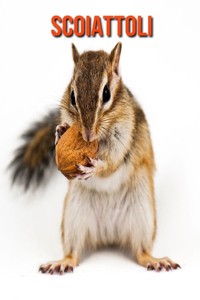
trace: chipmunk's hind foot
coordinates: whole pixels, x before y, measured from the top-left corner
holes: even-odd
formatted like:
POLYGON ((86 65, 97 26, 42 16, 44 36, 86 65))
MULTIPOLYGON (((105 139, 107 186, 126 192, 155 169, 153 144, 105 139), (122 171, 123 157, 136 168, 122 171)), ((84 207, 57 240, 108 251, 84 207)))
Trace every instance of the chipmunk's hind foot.
POLYGON ((69 255, 64 258, 64 259, 59 261, 55 261, 49 262, 45 264, 42 264, 39 269, 39 272, 44 273, 48 273, 52 275, 55 273, 62 275, 65 273, 72 273, 74 268, 77 264, 77 259, 76 257, 72 255, 69 255))
POLYGON ((163 269, 165 269, 167 271, 174 269, 181 268, 179 264, 175 263, 170 259, 167 257, 161 258, 159 259, 155 258, 148 254, 143 254, 145 253, 137 255, 136 256, 139 263, 139 264, 147 268, 147 270, 154 270, 158 272, 159 272, 163 269))
POLYGON ((69 273, 73 272, 73 266, 67 263, 58 261, 59 262, 51 262, 41 265, 39 269, 39 273, 41 270, 41 273, 48 273, 52 275, 55 273, 62 275, 63 275, 65 271, 65 273, 69 273))
POLYGON ((180 265, 171 261, 169 258, 165 257, 166 258, 156 259, 150 260, 150 261, 147 265, 147 270, 156 270, 158 272, 162 270, 163 269, 165 269, 167 271, 174 269, 180 268, 180 265))

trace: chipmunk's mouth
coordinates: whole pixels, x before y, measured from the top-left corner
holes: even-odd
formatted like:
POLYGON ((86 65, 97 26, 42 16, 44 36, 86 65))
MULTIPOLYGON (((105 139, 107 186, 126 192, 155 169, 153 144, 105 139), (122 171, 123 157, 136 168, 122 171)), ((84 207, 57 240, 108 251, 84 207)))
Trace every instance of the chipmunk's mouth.
POLYGON ((87 128, 83 127, 82 130, 82 135, 83 139, 87 142, 91 142, 98 138, 99 137, 95 134, 94 130, 88 130, 87 128))

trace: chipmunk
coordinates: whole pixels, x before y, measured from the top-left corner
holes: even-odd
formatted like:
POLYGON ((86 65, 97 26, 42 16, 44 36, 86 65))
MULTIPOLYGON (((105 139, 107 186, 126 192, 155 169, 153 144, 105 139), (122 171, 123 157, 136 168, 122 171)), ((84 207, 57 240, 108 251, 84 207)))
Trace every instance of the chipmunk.
POLYGON ((156 215, 153 174, 155 169, 154 157, 148 125, 143 111, 130 91, 124 84, 119 72, 119 64, 122 44, 118 43, 109 55, 103 51, 87 51, 80 55, 76 47, 72 43, 72 53, 74 64, 74 70, 72 78, 62 98, 60 109, 50 113, 43 121, 37 123, 29 130, 22 135, 26 142, 17 151, 16 155, 10 166, 14 167, 13 182, 18 181, 25 182, 26 190, 34 179, 39 183, 43 177, 45 169, 55 154, 54 132, 56 127, 56 144, 66 130, 66 126, 76 124, 85 141, 92 141, 98 138, 99 146, 97 159, 88 158, 88 166, 77 165, 80 172, 73 174, 65 200, 61 227, 64 256, 62 260, 49 262, 40 266, 39 270, 43 273, 57 273, 72 272, 73 268, 77 266, 81 252, 86 246, 95 248, 107 245, 116 245, 131 249, 139 264, 150 270, 175 269, 181 267, 167 257, 157 259, 150 255, 156 234, 156 215))

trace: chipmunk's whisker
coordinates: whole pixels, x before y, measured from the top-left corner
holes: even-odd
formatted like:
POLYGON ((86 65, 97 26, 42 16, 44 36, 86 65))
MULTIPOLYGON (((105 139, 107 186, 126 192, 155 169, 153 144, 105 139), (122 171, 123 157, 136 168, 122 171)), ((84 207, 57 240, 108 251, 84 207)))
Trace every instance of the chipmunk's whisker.
POLYGON ((125 149, 126 151, 126 148, 122 141, 118 138, 120 137, 116 137, 115 132, 111 131, 108 129, 102 126, 101 128, 109 133, 113 136, 114 136, 115 139, 120 142, 125 149))
MULTIPOLYGON (((103 118, 99 120, 103 123, 109 123, 109 121, 111 121, 115 120, 117 124, 118 120, 119 122, 118 118, 114 117, 110 117, 106 118, 103 118)), ((126 123, 132 125, 133 125, 133 122, 130 120, 126 120, 126 123)))
POLYGON ((100 139, 102 139, 106 138, 106 135, 104 131, 103 130, 102 131, 100 127, 97 131, 98 136, 99 134, 100 139))
POLYGON ((63 104, 64 103, 60 103, 58 106, 58 107, 68 111, 68 113, 70 113, 72 117, 76 118, 77 114, 77 111, 76 110, 74 111, 71 110, 71 106, 70 108, 65 105, 65 103, 63 104))
MULTIPOLYGON (((133 123, 134 122, 128 121, 126 120, 124 123, 125 124, 130 124, 132 127, 133 123)), ((109 124, 111 120, 105 120, 101 123, 109 124)), ((117 124, 117 121, 116 122, 117 124)))

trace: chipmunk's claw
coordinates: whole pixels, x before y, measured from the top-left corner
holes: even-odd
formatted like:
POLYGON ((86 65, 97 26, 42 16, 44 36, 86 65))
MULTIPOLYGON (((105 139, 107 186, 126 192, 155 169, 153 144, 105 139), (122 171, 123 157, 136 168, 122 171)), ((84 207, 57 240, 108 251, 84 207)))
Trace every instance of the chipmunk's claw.
POLYGON ((69 265, 66 269, 65 272, 70 273, 74 272, 73 271, 73 267, 69 265))
POLYGON ((150 262, 147 266, 147 270, 150 271, 148 270, 152 270, 155 269, 151 266, 150 262))
POLYGON ((175 264, 174 270, 175 269, 180 268, 182 267, 178 264, 175 264))
POLYGON ((38 272, 45 273, 47 272, 51 265, 50 263, 46 263, 48 264, 41 265, 38 271, 38 272))
POLYGON ((97 167, 100 161, 97 157, 97 159, 93 159, 87 156, 86 155, 89 165, 90 165, 94 167, 97 167))

